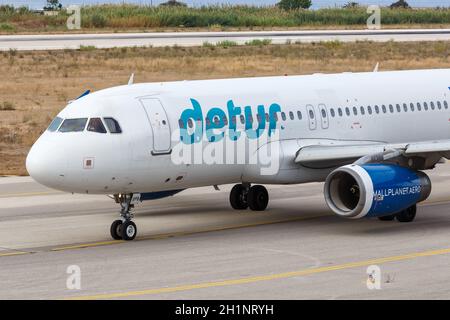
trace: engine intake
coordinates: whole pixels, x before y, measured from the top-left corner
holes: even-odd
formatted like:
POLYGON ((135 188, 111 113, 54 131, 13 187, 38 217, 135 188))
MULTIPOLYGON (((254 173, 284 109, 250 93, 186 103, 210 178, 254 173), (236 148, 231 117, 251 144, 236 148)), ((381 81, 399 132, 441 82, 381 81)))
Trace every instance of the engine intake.
POLYGON ((365 217, 380 217, 397 213, 411 206, 428 198, 431 192, 431 182, 429 178, 425 173, 396 165, 386 164, 367 164, 362 166, 353 164, 341 167, 330 173, 325 182, 324 191, 326 203, 333 212, 340 216, 355 219, 365 217))

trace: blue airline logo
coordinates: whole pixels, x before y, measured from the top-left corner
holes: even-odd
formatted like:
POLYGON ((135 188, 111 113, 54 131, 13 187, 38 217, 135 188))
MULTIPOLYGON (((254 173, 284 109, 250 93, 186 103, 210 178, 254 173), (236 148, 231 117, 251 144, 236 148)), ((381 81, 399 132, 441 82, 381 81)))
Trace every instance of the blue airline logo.
POLYGON ((205 119, 203 113, 200 103, 191 97, 192 108, 186 108, 182 113, 180 119, 180 140, 185 144, 192 144, 202 141, 204 131, 209 142, 217 142, 223 139, 225 135, 225 129, 218 133, 213 130, 216 128, 218 132, 226 127, 226 119, 228 119, 228 124, 229 138, 234 141, 238 140, 241 136, 241 132, 237 130, 237 120, 240 115, 245 115, 245 133, 249 139, 258 139, 266 128, 266 122, 268 122, 268 135, 271 136, 274 132, 276 128, 277 117, 276 113, 281 112, 281 108, 279 104, 273 103, 269 106, 268 115, 268 119, 266 119, 266 111, 264 105, 258 105, 257 110, 257 117, 252 116, 251 106, 246 106, 243 108, 234 104, 233 100, 227 101, 227 108, 228 118, 224 110, 218 107, 213 107, 207 112, 206 119, 206 126, 204 126, 205 119), (194 130, 190 135, 187 129, 189 120, 195 123, 194 130), (257 119, 258 125, 256 129, 253 128, 253 123, 252 119, 257 119))

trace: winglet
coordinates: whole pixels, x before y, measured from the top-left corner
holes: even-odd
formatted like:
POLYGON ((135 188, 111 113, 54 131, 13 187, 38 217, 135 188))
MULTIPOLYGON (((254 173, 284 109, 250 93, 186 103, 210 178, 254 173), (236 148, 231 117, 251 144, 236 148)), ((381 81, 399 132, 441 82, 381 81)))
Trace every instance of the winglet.
POLYGON ((378 61, 373 71, 374 72, 378 72, 379 68, 379 63, 378 61))
POLYGON ((129 85, 135 84, 134 83, 134 73, 132 73, 129 79, 128 84, 129 85))
POLYGON ((86 90, 85 92, 75 99, 71 100, 68 101, 68 104, 72 103, 72 102, 81 98, 89 94, 90 94, 91 91, 90 90, 86 90))
POLYGON ((91 92, 90 90, 86 90, 84 93, 74 100, 77 100, 87 95, 91 92))

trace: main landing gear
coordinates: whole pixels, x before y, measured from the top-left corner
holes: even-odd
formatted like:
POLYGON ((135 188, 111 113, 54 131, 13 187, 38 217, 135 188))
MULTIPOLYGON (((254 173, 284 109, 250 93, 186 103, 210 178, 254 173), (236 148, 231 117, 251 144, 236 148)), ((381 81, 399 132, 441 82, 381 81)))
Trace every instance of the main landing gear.
POLYGON ((120 216, 122 217, 118 220, 115 220, 112 224, 110 230, 111 235, 113 239, 118 240, 124 240, 128 241, 132 240, 136 237, 137 231, 136 224, 132 221, 133 215, 130 211, 135 206, 131 203, 133 194, 120 194, 114 196, 117 203, 119 203, 121 207, 120 216))
POLYGON ((417 205, 414 205, 398 213, 386 216, 380 217, 379 216, 379 220, 384 221, 391 221, 395 219, 399 222, 411 222, 415 219, 417 209, 417 205))
POLYGON ((251 186, 247 183, 243 184, 236 184, 232 189, 230 193, 230 203, 233 209, 238 210, 244 210, 248 208, 254 211, 263 211, 267 208, 269 197, 267 190, 264 186, 260 185, 251 186))

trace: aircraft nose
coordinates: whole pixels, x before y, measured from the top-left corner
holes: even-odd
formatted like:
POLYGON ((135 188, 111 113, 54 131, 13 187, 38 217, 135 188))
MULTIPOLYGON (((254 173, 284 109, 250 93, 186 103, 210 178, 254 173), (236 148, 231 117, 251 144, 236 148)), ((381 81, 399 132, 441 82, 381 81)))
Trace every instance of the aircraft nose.
POLYGON ((49 187, 57 189, 64 178, 67 165, 67 161, 64 157, 65 153, 58 145, 40 138, 32 147, 29 152, 26 159, 26 168, 30 176, 39 183, 49 187))

